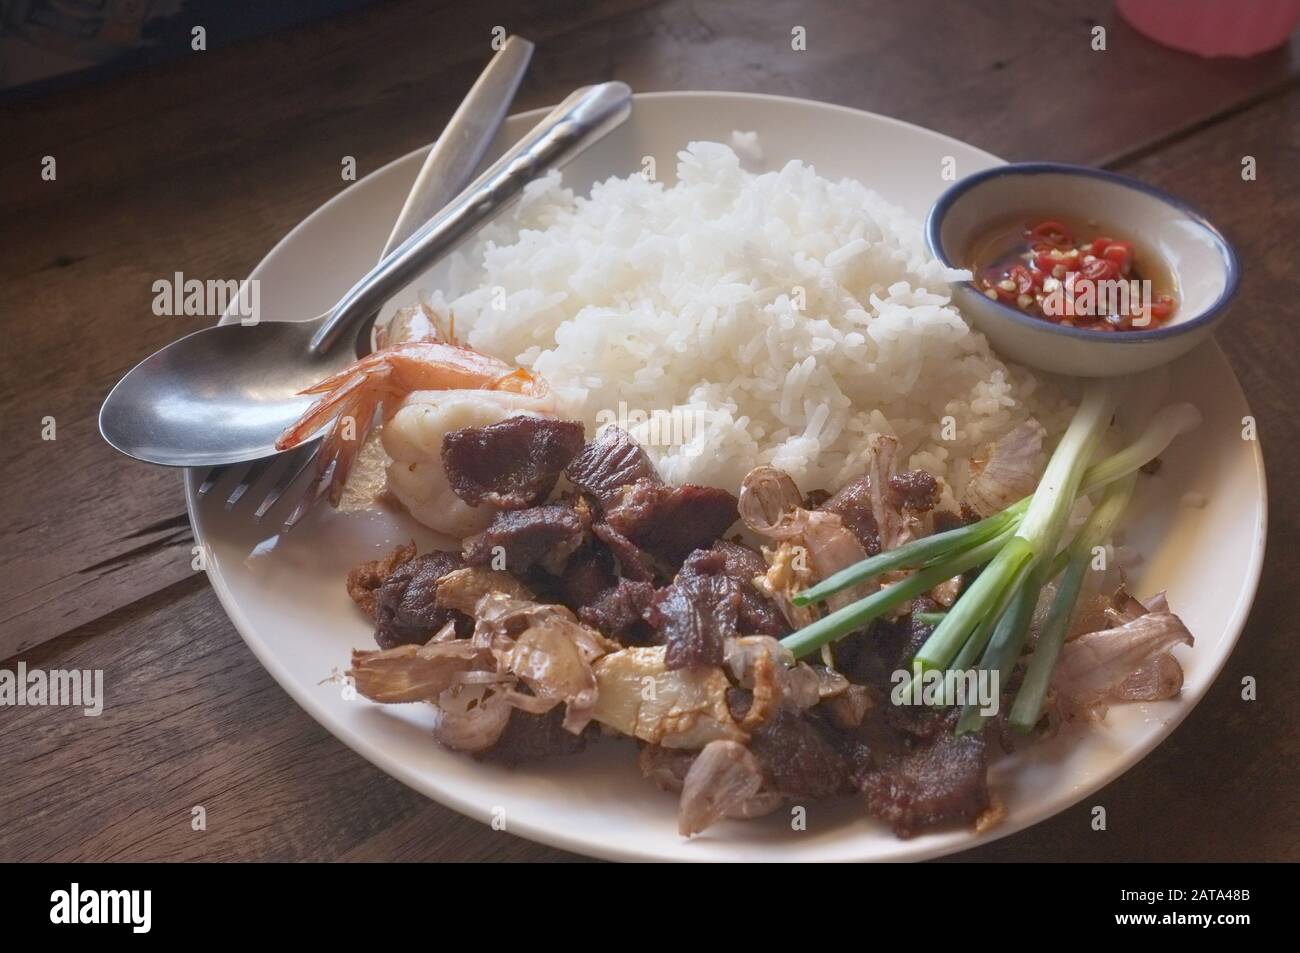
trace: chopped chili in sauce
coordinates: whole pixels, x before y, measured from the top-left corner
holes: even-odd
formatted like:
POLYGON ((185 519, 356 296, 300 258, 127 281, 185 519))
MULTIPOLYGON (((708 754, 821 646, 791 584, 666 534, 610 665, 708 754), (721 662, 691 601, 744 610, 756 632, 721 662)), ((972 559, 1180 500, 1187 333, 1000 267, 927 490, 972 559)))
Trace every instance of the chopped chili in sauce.
POLYGON ((1099 233, 1090 238, 1078 238, 1084 232, 1056 219, 1041 219, 996 230, 977 246, 973 270, 975 286, 987 296, 1036 317, 1062 325, 1107 332, 1145 330, 1162 326, 1173 315, 1177 302, 1170 289, 1171 281, 1154 281, 1154 269, 1138 265, 1133 243, 1099 233))

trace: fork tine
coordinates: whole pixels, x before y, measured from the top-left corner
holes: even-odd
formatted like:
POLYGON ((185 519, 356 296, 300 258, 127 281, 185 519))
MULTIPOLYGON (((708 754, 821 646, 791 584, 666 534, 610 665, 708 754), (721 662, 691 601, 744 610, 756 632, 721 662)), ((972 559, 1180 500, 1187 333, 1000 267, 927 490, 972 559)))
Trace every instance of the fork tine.
POLYGON ((312 462, 319 451, 320 445, 318 441, 315 444, 287 456, 286 464, 280 477, 267 493, 253 514, 254 521, 259 523, 266 514, 312 462))
POLYGON ((252 461, 244 472, 239 481, 225 501, 225 509, 231 510, 253 484, 265 474, 275 460, 275 457, 267 457, 252 461))
POLYGON ((201 497, 206 495, 212 488, 230 469, 228 465, 219 465, 211 468, 205 475, 196 493, 201 497))
POLYGON ((292 512, 283 524, 282 531, 287 532, 293 529, 302 518, 324 494, 328 487, 330 475, 336 465, 336 461, 331 463, 325 470, 315 475, 292 512))

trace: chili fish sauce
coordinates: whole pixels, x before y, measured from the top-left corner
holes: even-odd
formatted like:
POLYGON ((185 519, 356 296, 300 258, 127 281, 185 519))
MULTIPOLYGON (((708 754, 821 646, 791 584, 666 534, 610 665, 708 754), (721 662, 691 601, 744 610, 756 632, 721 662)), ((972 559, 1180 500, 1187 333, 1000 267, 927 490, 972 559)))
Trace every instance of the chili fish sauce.
POLYGON ((1157 256, 1140 251, 1123 234, 1099 227, 1095 222, 1076 222, 1045 216, 1007 221, 983 234, 972 247, 969 266, 977 288, 990 298, 1046 321, 1104 332, 1146 330, 1162 326, 1173 316, 1177 305, 1173 276, 1157 256))

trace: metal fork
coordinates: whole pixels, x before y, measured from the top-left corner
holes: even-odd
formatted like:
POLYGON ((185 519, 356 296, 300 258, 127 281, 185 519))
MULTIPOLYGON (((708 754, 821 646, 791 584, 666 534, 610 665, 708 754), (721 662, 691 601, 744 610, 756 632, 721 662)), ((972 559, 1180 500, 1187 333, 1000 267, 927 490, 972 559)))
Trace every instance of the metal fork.
MULTIPOLYGON (((381 261, 461 192, 471 178, 502 123, 530 61, 534 45, 521 37, 511 36, 485 68, 444 129, 422 166, 381 254, 381 261)), ((233 510, 255 484, 271 471, 277 478, 251 515, 257 524, 313 464, 322 444, 318 438, 294 451, 241 464, 212 467, 205 475, 196 493, 205 498, 229 473, 240 472, 236 483, 225 500, 225 509, 233 510)), ((306 488, 281 528, 290 531, 315 504, 328 481, 328 473, 322 473, 306 488)), ((359 356, 369 351, 369 340, 359 347, 359 356)))

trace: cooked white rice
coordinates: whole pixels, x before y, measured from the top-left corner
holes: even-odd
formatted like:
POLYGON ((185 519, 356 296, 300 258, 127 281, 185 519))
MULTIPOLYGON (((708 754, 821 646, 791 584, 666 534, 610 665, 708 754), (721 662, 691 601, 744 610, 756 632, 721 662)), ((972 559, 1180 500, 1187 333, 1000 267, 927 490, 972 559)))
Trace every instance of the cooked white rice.
POLYGON ((679 154, 678 182, 670 188, 637 175, 596 184, 588 197, 574 197, 555 174, 533 185, 512 215, 492 226, 453 271, 452 292, 429 299, 435 310, 453 313, 460 338, 477 349, 517 362, 544 376, 593 434, 599 424, 667 411, 677 416, 629 428, 644 441, 666 479, 736 488, 750 467, 768 462, 788 471, 803 489, 833 489, 865 469, 871 433, 896 434, 907 465, 924 467, 959 489, 965 479, 965 462, 1026 417, 1035 414, 1053 431, 1060 412, 1029 371, 1004 365, 949 302, 947 281, 966 276, 933 261, 922 247, 919 225, 858 181, 830 182, 799 161, 763 175, 746 172, 732 148, 698 141, 679 154))

